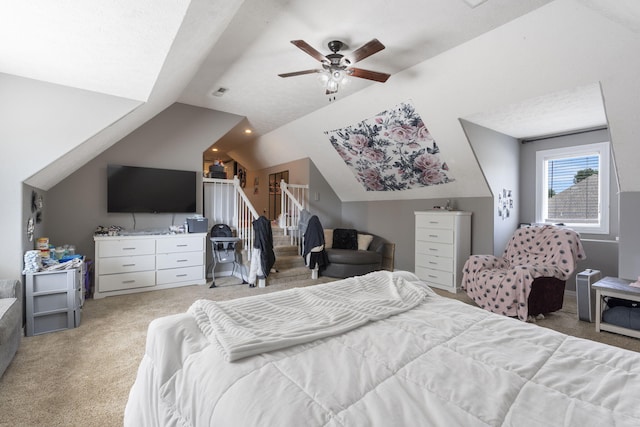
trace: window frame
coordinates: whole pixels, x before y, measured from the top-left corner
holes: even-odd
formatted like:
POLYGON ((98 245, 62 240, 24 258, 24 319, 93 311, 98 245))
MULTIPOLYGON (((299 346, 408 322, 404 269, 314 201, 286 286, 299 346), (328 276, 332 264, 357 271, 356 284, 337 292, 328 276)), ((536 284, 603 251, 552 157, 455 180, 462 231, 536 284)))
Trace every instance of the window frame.
POLYGON ((548 184, 547 161, 566 158, 583 157, 597 155, 599 159, 598 172, 598 191, 599 195, 598 210, 599 214, 598 223, 592 224, 577 222, 564 222, 562 223, 580 233, 595 234, 609 234, 609 225, 610 156, 610 141, 559 148, 540 150, 536 152, 536 223, 551 224, 556 223, 545 219, 548 208, 547 204, 548 196, 548 184))

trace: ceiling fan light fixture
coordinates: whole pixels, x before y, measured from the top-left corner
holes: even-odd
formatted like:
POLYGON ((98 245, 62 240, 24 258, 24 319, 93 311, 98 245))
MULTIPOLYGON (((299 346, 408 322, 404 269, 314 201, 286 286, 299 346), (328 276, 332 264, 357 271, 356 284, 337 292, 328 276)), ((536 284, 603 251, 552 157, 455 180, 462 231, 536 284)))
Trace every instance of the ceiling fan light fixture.
POLYGON ((339 87, 339 83, 336 81, 332 79, 330 79, 327 81, 326 88, 327 92, 331 93, 335 93, 337 92, 339 87))
POLYGON ((325 88, 325 93, 334 99, 338 89, 349 82, 349 77, 361 78, 385 83, 384 82, 389 78, 390 74, 356 68, 352 68, 351 64, 362 60, 384 49, 386 47, 376 39, 373 39, 352 52, 352 59, 348 59, 342 54, 338 53, 342 48, 347 47, 342 42, 335 40, 329 42, 328 46, 332 53, 327 55, 322 54, 303 40, 292 40, 291 43, 320 62, 322 69, 313 69, 287 73, 279 74, 280 77, 289 77, 314 73, 318 73, 318 79, 325 88))

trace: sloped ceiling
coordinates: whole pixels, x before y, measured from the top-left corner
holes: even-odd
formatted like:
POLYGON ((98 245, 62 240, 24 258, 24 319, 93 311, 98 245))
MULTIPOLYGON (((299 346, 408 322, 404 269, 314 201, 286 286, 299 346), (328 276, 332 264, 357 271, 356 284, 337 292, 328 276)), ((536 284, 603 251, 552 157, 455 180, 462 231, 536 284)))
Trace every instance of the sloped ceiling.
MULTIPOLYGON (((281 79, 277 73, 307 69, 318 65, 313 59, 289 43, 292 39, 303 39, 322 52, 327 52, 326 43, 337 38, 347 43, 346 54, 375 37, 386 45, 386 49, 364 60, 359 66, 395 75, 553 2, 549 0, 494 0, 470 2, 463 0, 409 0, 398 2, 374 0, 364 3, 333 0, 310 2, 306 0, 178 0, 167 2, 148 0, 116 0, 107 2, 78 0, 57 1, 35 0, 27 2, 3 2, 0 6, 0 73, 122 98, 128 107, 121 117, 88 133, 93 136, 72 142, 77 148, 63 152, 28 178, 32 185, 46 190, 175 101, 245 116, 256 137, 268 134, 284 125, 328 106, 329 102, 313 75, 281 79), (220 87, 229 89, 222 98, 212 94, 220 87)), ((639 31, 639 4, 633 0, 578 0, 584 5, 633 31, 639 31)), ((336 105, 363 89, 382 84, 353 78, 351 83, 337 95, 336 105)), ((211 141, 228 150, 233 150, 238 140, 211 141)), ((490 115, 475 118, 492 127, 490 115)), ((565 106, 573 103, 564 97, 565 106)))
POLYGON ((177 0, 169 2, 158 2, 153 0, 71 1, 31 0, 27 2, 13 1, 3 3, 0 21, 0 37, 4 42, 0 44, 1 71, 5 73, 66 86, 142 101, 148 99, 187 11, 190 0, 177 0))

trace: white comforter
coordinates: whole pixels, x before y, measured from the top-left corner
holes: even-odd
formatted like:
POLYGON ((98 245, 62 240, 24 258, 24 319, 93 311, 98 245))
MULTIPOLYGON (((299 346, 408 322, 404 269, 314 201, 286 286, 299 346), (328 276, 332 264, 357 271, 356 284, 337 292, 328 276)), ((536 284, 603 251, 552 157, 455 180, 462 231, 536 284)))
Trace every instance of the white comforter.
MULTIPOLYGON (((188 313, 157 319, 149 327, 146 351, 125 411, 125 426, 484 426, 640 426, 640 354, 568 336, 534 325, 503 317, 429 292, 424 301, 411 310, 331 336, 227 363, 224 352, 205 335, 193 315, 188 313)), ((410 273, 398 272, 392 274, 420 284, 418 279, 410 273)), ((372 273, 372 277, 389 273, 372 273)))

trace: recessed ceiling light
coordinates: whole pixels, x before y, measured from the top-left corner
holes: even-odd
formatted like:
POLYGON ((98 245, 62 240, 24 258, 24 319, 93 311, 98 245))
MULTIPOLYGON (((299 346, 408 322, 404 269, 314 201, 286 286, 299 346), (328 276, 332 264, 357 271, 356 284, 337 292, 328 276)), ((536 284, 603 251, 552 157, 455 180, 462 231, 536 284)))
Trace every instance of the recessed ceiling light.
POLYGON ((219 150, 216 148, 212 148, 213 153, 214 152, 217 152, 219 150))
POLYGON ((251 134, 252 132, 252 130, 250 129, 245 129, 244 132, 246 134, 251 134))

